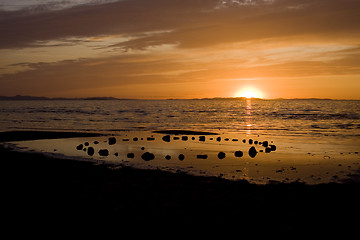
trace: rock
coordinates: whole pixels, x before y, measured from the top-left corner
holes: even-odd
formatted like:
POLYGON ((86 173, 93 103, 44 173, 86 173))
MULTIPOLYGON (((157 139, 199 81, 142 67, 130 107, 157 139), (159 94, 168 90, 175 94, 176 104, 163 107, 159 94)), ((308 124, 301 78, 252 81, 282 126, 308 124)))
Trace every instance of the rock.
POLYGON ((89 146, 89 142, 85 142, 84 144, 85 146, 89 146))
POLYGON ((205 141, 205 136, 199 136, 199 141, 205 141))
POLYGON ((217 140, 219 143, 221 141, 221 137, 217 137, 216 141, 217 140))
POLYGON ((114 137, 110 137, 108 140, 108 144, 110 145, 114 145, 116 142, 116 138, 114 137))
POLYGON ((268 147, 268 141, 265 141, 261 144, 265 147, 268 147))
POLYGON ((182 140, 185 141, 189 140, 188 139, 188 136, 182 136, 182 140))
POLYGON ((138 141, 138 137, 134 137, 133 140, 134 141, 138 141))
POLYGON ((271 151, 276 151, 276 145, 270 145, 271 151))
POLYGON ((234 142, 239 140, 237 139, 232 139, 233 142, 234 140, 234 142))
POLYGON ((148 137, 147 140, 150 141, 154 141, 156 139, 153 137, 148 137))
POLYGON ((195 140, 195 137, 190 138, 193 140, 195 140))
POLYGON ((146 147, 141 147, 141 150, 144 150, 145 148, 146 147))
POLYGON ((98 141, 94 141, 95 146, 96 144, 100 144, 99 143, 98 141))
POLYGON ((226 156, 227 155, 223 152, 219 152, 218 155, 219 160, 220 159, 224 159, 226 156))
POLYGON ((151 153, 147 152, 145 152, 141 157, 143 160, 148 161, 153 160, 155 157, 155 155, 151 153))
POLYGON ((87 150, 87 154, 90 156, 93 156, 95 151, 94 152, 94 148, 93 147, 89 147, 87 150))
POLYGON ((78 150, 82 150, 83 148, 83 144, 81 144, 77 146, 76 149, 78 150))
POLYGON ((253 146, 249 149, 249 153, 248 151, 250 157, 253 158, 254 158, 257 154, 258 153, 255 147, 253 146))
POLYGON ((271 152, 271 148, 270 147, 266 147, 265 149, 265 153, 270 153, 271 152))
POLYGON ((236 151, 235 154, 236 157, 242 157, 243 156, 243 152, 241 151, 236 151))
POLYGON ((170 135, 165 135, 167 136, 163 136, 162 139, 162 140, 166 142, 170 142, 170 135))
POLYGON ((253 140, 251 139, 249 139, 249 144, 253 144, 253 140))
POLYGON ((166 160, 170 160, 171 158, 171 156, 170 155, 166 155, 165 158, 166 160))
POLYGON ((257 139, 256 141, 255 139, 254 144, 256 144, 257 146, 258 142, 257 139))
POLYGON ((246 139, 243 139, 242 142, 245 143, 246 143, 246 139))
POLYGON ((228 138, 223 139, 226 141, 227 141, 231 140, 228 138))
POLYGON ((117 158, 119 154, 118 153, 117 151, 114 155, 115 155, 117 158))
POLYGON ((179 140, 181 138, 179 137, 173 137, 173 140, 179 140))
POLYGON ((183 159, 184 161, 185 156, 182 154, 181 153, 178 157, 178 159, 182 161, 183 159))
POLYGON ((100 151, 98 152, 100 156, 108 156, 109 155, 109 151, 106 149, 100 149, 102 150, 98 150, 100 151))
POLYGON ((134 158, 135 157, 134 153, 128 153, 127 156, 127 158, 134 158))
POLYGON ((205 154, 203 155, 200 154, 196 156, 198 157, 196 158, 201 159, 207 159, 208 157, 209 156, 205 154))

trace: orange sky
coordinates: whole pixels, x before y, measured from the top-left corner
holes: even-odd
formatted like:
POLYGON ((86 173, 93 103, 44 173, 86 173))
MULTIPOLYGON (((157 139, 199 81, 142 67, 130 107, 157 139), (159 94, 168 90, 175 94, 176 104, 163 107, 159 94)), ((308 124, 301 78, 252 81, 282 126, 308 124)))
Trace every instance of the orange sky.
POLYGON ((122 98, 182 98, 237 97, 246 88, 251 88, 266 98, 317 98, 360 99, 360 1, 355 0, 146 0, 97 1, 93 0, 53 1, 38 1, 8 0, 0 4, 0 95, 11 96, 16 94, 55 97, 75 97, 110 96, 122 98))

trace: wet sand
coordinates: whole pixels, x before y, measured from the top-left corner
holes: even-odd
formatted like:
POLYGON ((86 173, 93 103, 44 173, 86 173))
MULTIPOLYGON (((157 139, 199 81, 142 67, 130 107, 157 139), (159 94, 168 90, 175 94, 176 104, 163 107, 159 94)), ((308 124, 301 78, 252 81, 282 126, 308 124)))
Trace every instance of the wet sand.
MULTIPOLYGON (((349 183, 339 184, 335 183, 312 185, 307 185, 303 183, 287 183, 260 185, 252 184, 244 180, 232 181, 217 177, 192 176, 182 173, 172 173, 156 170, 146 170, 88 162, 65 159, 51 158, 38 153, 14 152, 2 146, 0 150, 1 162, 1 174, 5 177, 3 195, 6 203, 2 205, 10 217, 32 220, 36 216, 48 221, 55 219, 64 218, 73 220, 84 219, 97 221, 110 218, 116 221, 129 221, 133 220, 142 221, 158 220, 164 222, 172 220, 225 222, 239 223, 241 227, 260 229, 279 229, 324 230, 329 231, 330 227, 345 228, 349 231, 358 224, 356 219, 360 211, 358 204, 360 199, 359 192, 360 188, 358 183, 349 183)), ((22 134, 18 132, 10 139, 22 140, 22 134)), ((50 134, 54 138, 58 135, 55 132, 50 134)), ((5 143, 8 139, 1 139, 5 143)))

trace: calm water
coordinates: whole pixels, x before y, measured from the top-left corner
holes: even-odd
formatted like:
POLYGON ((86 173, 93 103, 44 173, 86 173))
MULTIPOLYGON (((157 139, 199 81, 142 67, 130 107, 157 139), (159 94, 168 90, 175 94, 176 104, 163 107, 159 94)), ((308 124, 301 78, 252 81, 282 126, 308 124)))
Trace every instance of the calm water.
POLYGON ((89 138, 83 138, 27 141, 14 143, 20 148, 62 156, 77 157, 121 164, 142 168, 158 168, 170 171, 182 171, 194 174, 218 176, 230 179, 245 179, 251 182, 264 183, 271 181, 280 181, 285 182, 302 181, 313 184, 337 181, 360 180, 360 101, 306 100, 249 100, 234 99, 230 100, 156 100, 82 101, 0 101, 0 131, 19 130, 32 130, 83 131, 98 132, 114 135, 117 140, 116 144, 110 144, 109 136, 89 138), (171 141, 163 141, 164 134, 154 133, 153 130, 168 130, 170 129, 213 132, 220 135, 198 136, 189 133, 185 136, 170 136, 171 141), (265 141, 276 146, 276 150, 267 152, 266 146, 259 144, 265 141), (142 157, 145 152, 149 152, 155 156, 150 162, 142 157), (257 154, 252 156, 250 148, 256 149, 257 154), (99 153, 105 149, 109 154, 104 156, 99 153), (235 154, 241 150, 241 157, 235 154), (78 145, 85 147, 77 150, 78 145), (93 152, 89 153, 91 147, 93 152))
POLYGON ((108 101, 0 101, 0 131, 25 129, 42 130, 65 130, 107 132, 112 133, 125 130, 148 130, 179 129, 200 130, 227 133, 245 133, 250 135, 307 136, 319 137, 330 136, 342 138, 353 137, 360 137, 360 101, 307 100, 235 100, 130 100, 108 101))

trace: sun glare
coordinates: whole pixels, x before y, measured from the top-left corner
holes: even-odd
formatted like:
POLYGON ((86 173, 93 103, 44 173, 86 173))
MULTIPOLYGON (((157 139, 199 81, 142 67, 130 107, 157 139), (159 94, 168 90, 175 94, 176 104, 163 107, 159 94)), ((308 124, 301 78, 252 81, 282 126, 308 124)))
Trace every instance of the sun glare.
POLYGON ((243 89, 242 89, 236 93, 236 97, 253 98, 263 98, 263 94, 258 90, 253 88, 245 88, 243 89))

